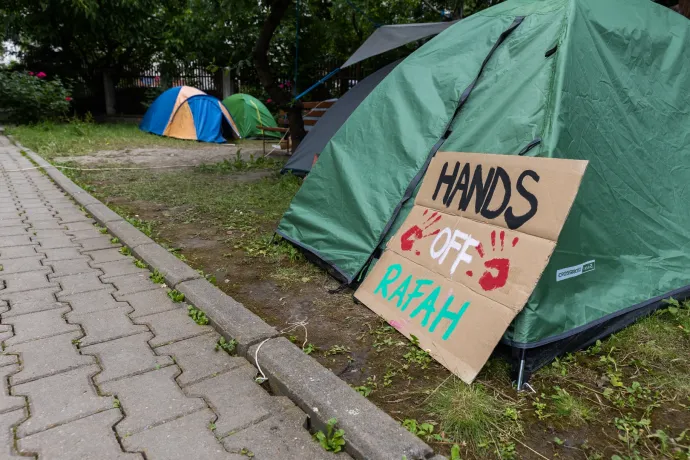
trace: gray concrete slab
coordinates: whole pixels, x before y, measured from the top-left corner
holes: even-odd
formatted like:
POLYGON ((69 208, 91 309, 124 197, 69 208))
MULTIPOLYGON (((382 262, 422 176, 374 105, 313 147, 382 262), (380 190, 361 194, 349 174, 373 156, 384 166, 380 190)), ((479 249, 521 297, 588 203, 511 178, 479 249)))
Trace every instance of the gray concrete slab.
POLYGON ((135 309, 130 315, 133 319, 138 317, 175 309, 186 308, 186 304, 173 302, 168 296, 167 291, 163 289, 144 291, 117 297, 119 299, 127 302, 135 309))
POLYGON ((63 319, 62 315, 68 312, 70 308, 66 307, 21 315, 7 318, 3 316, 3 323, 13 326, 14 336, 6 340, 6 346, 10 346, 34 340, 37 340, 62 334, 81 330, 78 325, 69 324, 63 319))
POLYGON ((197 411, 206 407, 205 402, 200 398, 187 397, 175 382, 174 377, 180 370, 175 366, 169 366, 161 369, 130 377, 102 384, 101 387, 104 391, 117 396, 127 416, 116 427, 117 433, 122 437, 129 436, 152 427, 175 419, 181 416, 197 411))
POLYGON ((155 336, 149 343, 154 348, 158 346, 165 345, 178 341, 187 339, 212 332, 213 328, 207 325, 203 326, 196 324, 188 315, 188 311, 181 309, 176 309, 150 315, 134 318, 135 323, 147 325, 154 332, 155 336))
POLYGON ((14 451, 14 437, 11 430, 11 427, 23 420, 26 416, 25 409, 21 409, 6 413, 5 413, 0 416, 0 458, 5 459, 11 459, 22 458, 26 459, 26 457, 21 457, 14 451))
POLYGON ((112 426, 122 417, 122 413, 117 409, 109 409, 47 430, 21 439, 17 442, 21 451, 27 453, 37 453, 40 458, 59 460, 93 459, 104 460, 143 460, 141 453, 129 453, 123 452, 112 430, 112 426))
POLYGON ((13 411, 19 409, 23 409, 26 405, 24 397, 13 395, 15 396, 10 395, 9 388, 6 387, 5 383, 10 376, 16 373, 19 369, 19 365, 15 364, 13 365, 0 367, 0 382, 2 382, 0 390, 0 418, 2 418, 4 413, 13 411))
POLYGON ((84 314, 117 308, 128 307, 127 303, 116 301, 112 295, 113 289, 106 289, 102 290, 92 291, 69 295, 60 294, 58 297, 60 301, 68 303, 72 308, 73 314, 84 314))
POLYGON ((79 324, 83 328, 85 335, 80 342, 81 346, 86 346, 136 334, 149 331, 145 326, 133 324, 127 315, 131 308, 128 304, 125 307, 81 314, 72 312, 66 315, 68 322, 79 324))
POLYGON ((17 437, 22 438, 58 425, 76 420, 109 409, 113 408, 113 398, 109 396, 102 397, 97 395, 96 390, 91 381, 91 376, 98 372, 98 366, 86 366, 12 387, 13 394, 22 395, 29 397, 30 418, 17 427, 17 437))

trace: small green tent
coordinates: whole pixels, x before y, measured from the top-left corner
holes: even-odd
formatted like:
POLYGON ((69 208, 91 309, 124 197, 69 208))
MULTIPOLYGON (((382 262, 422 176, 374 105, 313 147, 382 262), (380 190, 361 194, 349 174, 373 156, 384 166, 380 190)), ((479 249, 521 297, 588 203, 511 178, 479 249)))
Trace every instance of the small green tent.
POLYGON ((234 94, 224 99, 222 103, 229 111, 236 123, 242 138, 261 137, 267 137, 280 138, 281 134, 277 132, 265 131, 261 130, 256 126, 277 127, 277 123, 266 106, 256 98, 247 94, 234 94))
POLYGON ((589 166, 552 258, 527 304, 503 338, 528 374, 559 354, 586 346, 661 306, 663 298, 690 294, 690 90, 690 20, 649 0, 509 0, 459 21, 407 57, 364 100, 330 140, 279 224, 278 233, 320 260, 345 282, 357 283, 408 214, 427 166, 437 151, 478 152, 589 160, 589 166), (580 274, 558 278, 559 272, 580 274))

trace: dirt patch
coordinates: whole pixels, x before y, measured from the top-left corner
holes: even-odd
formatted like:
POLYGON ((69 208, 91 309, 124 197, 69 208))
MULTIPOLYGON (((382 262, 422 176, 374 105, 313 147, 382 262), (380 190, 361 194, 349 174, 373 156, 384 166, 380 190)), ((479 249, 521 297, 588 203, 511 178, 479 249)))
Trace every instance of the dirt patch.
MULTIPOLYGON (((226 160, 234 161, 240 158, 245 161, 265 155, 261 146, 251 145, 217 144, 219 145, 195 143, 192 148, 170 148, 158 147, 117 150, 102 150, 89 155, 67 156, 57 157, 53 160, 57 163, 73 162, 85 166, 130 164, 147 167, 190 166, 218 163, 226 160)), ((271 155, 272 159, 286 156, 286 151, 275 151, 271 155)), ((267 145, 267 153, 271 151, 271 147, 267 145)))

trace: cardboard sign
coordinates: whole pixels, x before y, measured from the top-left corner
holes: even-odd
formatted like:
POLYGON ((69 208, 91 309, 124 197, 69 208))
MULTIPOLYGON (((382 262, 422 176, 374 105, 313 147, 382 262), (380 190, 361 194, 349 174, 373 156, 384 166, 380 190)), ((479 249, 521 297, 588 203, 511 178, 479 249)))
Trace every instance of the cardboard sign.
POLYGON ((473 381, 515 316, 522 310, 547 264, 576 195, 587 165, 587 161, 466 153, 439 152, 429 166, 413 208, 401 228, 389 241, 385 252, 355 294, 357 298, 408 337, 414 334, 433 357, 467 383, 473 381))

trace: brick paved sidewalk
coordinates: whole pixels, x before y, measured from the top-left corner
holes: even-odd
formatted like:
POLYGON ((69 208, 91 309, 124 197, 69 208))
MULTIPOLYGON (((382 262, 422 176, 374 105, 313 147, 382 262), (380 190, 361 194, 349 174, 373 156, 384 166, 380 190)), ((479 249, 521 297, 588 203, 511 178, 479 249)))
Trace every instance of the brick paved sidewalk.
MULTIPOLYGON (((132 258, 121 254, 109 235, 103 235, 87 215, 38 170, 12 171, 33 166, 5 137, 0 136, 0 340, 4 346, 0 358, 0 459, 23 456, 44 459, 245 459, 253 454, 255 459, 330 459, 336 457, 323 451, 304 427, 307 416, 288 399, 272 396, 253 381, 257 370, 245 360, 214 349, 219 337, 211 327, 197 325, 187 315, 185 304, 171 302, 164 288, 149 281, 149 271, 135 267, 132 258)), ((336 458, 349 459, 343 452, 336 458)))

